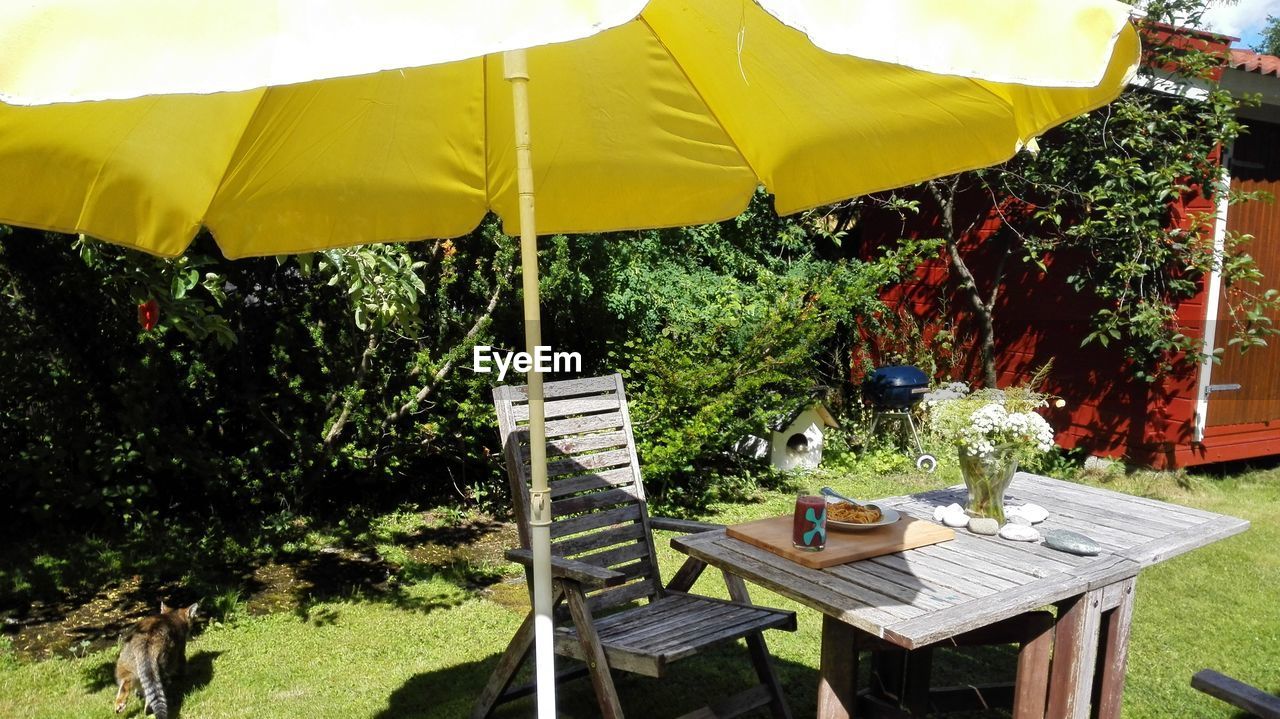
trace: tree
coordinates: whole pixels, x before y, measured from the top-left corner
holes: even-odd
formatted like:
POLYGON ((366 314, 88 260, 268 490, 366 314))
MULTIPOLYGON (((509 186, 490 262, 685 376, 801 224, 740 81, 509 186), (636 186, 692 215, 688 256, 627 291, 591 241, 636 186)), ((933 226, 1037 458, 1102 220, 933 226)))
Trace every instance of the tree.
POLYGON ((1280 55, 1280 17, 1268 15, 1263 29, 1260 35, 1260 42, 1251 48, 1258 52, 1271 55, 1280 55))
MULTIPOLYGON (((994 318, 1005 275, 1014 262, 1030 263, 1042 272, 1052 272, 1052 258, 1072 255, 1090 260, 1069 265, 1065 279, 1072 289, 1098 305, 1082 344, 1120 345, 1136 377, 1152 382, 1180 361, 1198 359, 1199 346, 1181 332, 1175 313, 1175 302, 1193 296, 1215 263, 1221 261, 1225 282, 1245 291, 1233 296, 1233 343, 1245 348, 1265 343, 1265 337, 1275 332, 1260 309, 1276 305, 1276 292, 1262 289, 1256 267, 1245 250, 1249 237, 1228 236, 1223 259, 1214 257, 1210 217, 1194 217, 1178 223, 1172 215, 1173 204, 1199 193, 1213 201, 1228 188, 1220 187, 1219 149, 1232 143, 1243 128, 1235 116, 1240 103, 1212 79, 1223 59, 1194 42, 1147 43, 1140 75, 1151 77, 1155 68, 1169 69, 1176 78, 1208 88, 1205 98, 1147 90, 1151 83, 1137 83, 1112 104, 1062 125, 1003 165, 932 181, 900 196, 909 198, 912 208, 934 213, 950 271, 976 322, 983 383, 991 387, 996 383, 994 318), (960 246, 976 225, 995 214, 1002 228, 994 238, 994 256, 980 280, 960 246)), ((1157 22, 1198 24, 1205 9, 1205 0, 1164 0, 1147 4, 1141 30, 1145 39, 1155 36, 1157 22)))

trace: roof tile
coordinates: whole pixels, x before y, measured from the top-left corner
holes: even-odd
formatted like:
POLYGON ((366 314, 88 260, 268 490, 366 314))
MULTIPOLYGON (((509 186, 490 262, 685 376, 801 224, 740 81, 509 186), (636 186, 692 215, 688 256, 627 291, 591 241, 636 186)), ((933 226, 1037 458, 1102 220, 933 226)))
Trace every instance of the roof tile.
POLYGON ((1229 62, 1230 68, 1250 72, 1254 72, 1264 75, 1280 77, 1280 57, 1264 54, 1245 49, 1232 48, 1229 62))

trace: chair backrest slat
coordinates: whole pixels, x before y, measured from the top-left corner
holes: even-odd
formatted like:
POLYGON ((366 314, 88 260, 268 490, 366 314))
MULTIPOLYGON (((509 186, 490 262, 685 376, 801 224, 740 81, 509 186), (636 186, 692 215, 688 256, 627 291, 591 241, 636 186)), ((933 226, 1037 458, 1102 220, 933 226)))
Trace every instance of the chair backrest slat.
MULTIPOLYGON (((612 392, 616 389, 615 375, 604 376, 553 382, 545 382, 543 392, 544 399, 556 399, 564 397, 594 393, 607 393, 612 392)), ((527 386, 523 385, 510 386, 510 395, 513 401, 526 402, 528 398, 527 386)))
POLYGON ((640 560, 648 560, 648 555, 645 546, 641 543, 633 542, 599 552, 577 556, 576 560, 602 567, 621 567, 640 560))
POLYGON ((629 466, 560 480, 551 487, 551 496, 555 499, 590 490, 607 488, 627 485, 632 483, 633 479, 632 469, 629 466))
POLYGON ((653 594, 641 583, 631 583, 603 590, 588 597, 587 606, 592 613, 635 602, 639 600, 651 598, 653 594))
MULTIPOLYGON (((578 453, 618 448, 627 448, 627 438, 625 433, 621 431, 615 431, 598 434, 586 435, 576 435, 565 438, 552 439, 547 442, 547 455, 549 459, 565 456, 572 456, 578 453)), ((529 455, 525 451, 524 456, 526 463, 529 455)))
POLYGON ((582 514, 607 507, 632 504, 638 500, 635 485, 605 490, 585 493, 552 501, 552 511, 553 517, 582 514))
MULTIPOLYGON (((616 570, 628 577, 628 582, 591 595, 593 612, 661 595, 662 591, 630 420, 620 374, 604 377, 544 383, 549 486, 551 490, 553 554, 616 570)), ((522 545, 529 548, 528 501, 531 474, 528 427, 529 410, 526 387, 503 386, 493 390, 522 545)))
MULTIPOLYGON (((623 414, 619 411, 581 417, 547 421, 545 425, 545 434, 548 439, 570 435, 586 433, 609 429, 615 429, 623 427, 624 423, 623 414)), ((526 431, 523 441, 527 443, 528 439, 526 431)))
POLYGON ((625 527, 614 529, 608 532, 595 532, 553 542, 551 550, 556 556, 574 557, 586 553, 634 541, 643 538, 644 527, 637 523, 625 527))
POLYGON ((570 474, 580 475, 589 470, 598 470, 630 465, 630 454, 628 450, 624 448, 579 455, 548 461, 547 469, 549 478, 570 474))
POLYGON ((614 532, 629 524, 642 522, 642 516, 638 505, 630 505, 575 517, 557 520, 554 517, 550 532, 552 538, 556 539, 599 530, 614 532))
MULTIPOLYGON (((544 400, 544 417, 548 420, 572 417, 609 411, 617 409, 617 399, 615 394, 583 397, 573 397, 556 400, 544 400)), ((512 413, 514 419, 519 422, 527 421, 529 416, 528 404, 515 404, 512 413)))

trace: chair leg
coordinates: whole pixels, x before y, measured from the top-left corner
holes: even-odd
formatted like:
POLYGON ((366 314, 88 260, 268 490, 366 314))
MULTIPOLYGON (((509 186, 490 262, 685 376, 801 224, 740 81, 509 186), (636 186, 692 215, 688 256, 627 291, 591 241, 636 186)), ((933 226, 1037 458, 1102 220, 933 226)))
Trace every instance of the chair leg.
POLYGON ((881 648, 870 651, 870 661, 869 688, 871 695, 891 702, 895 706, 901 707, 903 703, 907 650, 896 648, 881 648))
POLYGON ((762 633, 756 633, 746 637, 747 646, 758 677, 763 685, 767 688, 771 696, 770 705, 771 715, 776 719, 792 719, 792 715, 783 693, 782 687, 773 664, 762 633))
MULTIPOLYGON (((770 710, 774 719, 793 719, 785 697, 762 632, 758 632, 746 637, 749 653, 760 682, 770 693, 770 710)), ((728 572, 721 571, 731 600, 745 604, 751 604, 749 593, 744 581, 741 577, 728 572)))
POLYGON ((932 668, 933 650, 930 646, 905 652, 903 674, 901 681, 902 691, 900 705, 912 714, 923 716, 930 712, 930 685, 932 668))
POLYGON ((570 611, 572 615, 578 638, 601 711, 601 716, 605 719, 623 719, 623 714, 604 650, 601 644, 580 586, 566 582, 564 589, 570 611))
POLYGON ((517 672, 529 656, 534 640, 534 616, 532 610, 517 630, 490 676, 488 681, 473 705, 471 719, 487 719, 514 678, 517 672))

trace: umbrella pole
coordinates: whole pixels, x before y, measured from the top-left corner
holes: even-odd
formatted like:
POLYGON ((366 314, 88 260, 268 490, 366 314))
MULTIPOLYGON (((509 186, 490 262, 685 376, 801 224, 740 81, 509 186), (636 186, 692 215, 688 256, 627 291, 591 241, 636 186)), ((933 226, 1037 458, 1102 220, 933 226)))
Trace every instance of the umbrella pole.
MULTIPOLYGON (((537 716, 541 719, 555 719, 555 684, 550 563, 550 535, 551 513, 546 463, 545 424, 542 375, 535 365, 527 375, 532 486, 530 493, 530 521, 533 562, 533 607, 535 615, 535 664, 537 693, 537 716)), ((532 357, 541 343, 539 290, 533 176, 531 161, 527 63, 525 49, 504 52, 504 76, 511 84, 513 101, 519 211, 526 350, 532 357)))

